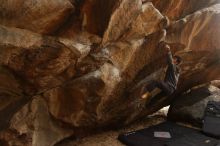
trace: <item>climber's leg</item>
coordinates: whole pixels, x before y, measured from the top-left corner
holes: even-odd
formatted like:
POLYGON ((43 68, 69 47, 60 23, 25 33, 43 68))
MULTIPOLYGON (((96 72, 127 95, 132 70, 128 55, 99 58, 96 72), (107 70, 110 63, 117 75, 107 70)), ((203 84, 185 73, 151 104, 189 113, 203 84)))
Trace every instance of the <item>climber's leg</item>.
POLYGON ((150 105, 152 105, 162 98, 166 96, 170 96, 174 91, 175 90, 171 87, 165 82, 161 81, 158 85, 157 87, 161 89, 162 91, 158 94, 154 96, 151 96, 151 99, 149 99, 149 103, 145 104, 149 106, 150 105))
POLYGON ((153 95, 150 93, 156 88, 160 88, 158 89, 162 90, 162 93, 168 95, 172 94, 174 90, 165 82, 163 81, 158 81, 152 80, 154 81, 151 81, 149 85, 145 86, 142 93, 141 92, 142 97, 141 95, 142 98, 147 98, 153 95))
POLYGON ((141 93, 141 98, 145 99, 151 96, 151 92, 156 88, 158 87, 159 89, 160 84, 159 86, 160 83, 158 81, 154 80, 152 81, 147 85, 142 88, 141 93))
POLYGON ((164 81, 160 81, 159 83, 158 81, 157 87, 163 91, 161 92, 163 92, 167 95, 169 95, 173 93, 174 91, 174 89, 165 82, 164 81))
POLYGON ((154 104, 155 103, 159 100, 168 95, 167 94, 167 93, 163 91, 161 92, 155 96, 152 96, 150 100, 149 98, 149 100, 145 105, 145 106, 154 104))
POLYGON ((163 85, 162 86, 161 82, 154 80, 152 81, 147 85, 144 87, 144 92, 150 92, 154 90, 154 89, 158 87, 158 88, 162 89, 161 88, 163 85))

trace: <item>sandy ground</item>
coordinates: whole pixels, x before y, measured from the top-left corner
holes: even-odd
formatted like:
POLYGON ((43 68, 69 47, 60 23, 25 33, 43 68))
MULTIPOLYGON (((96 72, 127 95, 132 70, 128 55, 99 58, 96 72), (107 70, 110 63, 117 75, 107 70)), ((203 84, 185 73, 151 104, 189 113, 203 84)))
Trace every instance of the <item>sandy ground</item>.
POLYGON ((167 110, 169 108, 166 108, 161 110, 155 114, 151 116, 149 116, 139 121, 138 121, 131 125, 127 127, 122 128, 118 130, 114 130, 105 132, 88 137, 82 139, 71 141, 73 140, 70 140, 66 141, 61 144, 55 145, 58 146, 125 146, 117 140, 118 135, 121 133, 123 133, 141 129, 160 123, 166 120, 166 116, 167 110))

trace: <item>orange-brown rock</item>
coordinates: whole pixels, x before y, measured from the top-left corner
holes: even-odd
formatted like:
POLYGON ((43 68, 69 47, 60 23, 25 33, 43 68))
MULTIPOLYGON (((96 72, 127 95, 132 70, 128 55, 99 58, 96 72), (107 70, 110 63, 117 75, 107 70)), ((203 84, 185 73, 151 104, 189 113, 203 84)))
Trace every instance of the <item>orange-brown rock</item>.
MULTIPOLYGON (((121 104, 129 101, 123 101, 127 99, 121 98, 126 90, 126 86, 128 86, 135 77, 140 70, 152 59, 150 56, 157 51, 156 48, 157 44, 163 36, 165 32, 161 31, 150 37, 149 39, 152 43, 152 45, 145 47, 147 39, 140 39, 138 40, 134 37, 128 36, 133 40, 129 42, 123 41, 119 41, 108 45, 99 52, 93 53, 91 54, 95 60, 101 60, 105 58, 103 63, 93 71, 77 79, 72 81, 64 86, 48 91, 45 97, 49 99, 49 105, 52 113, 55 117, 71 124, 75 126, 85 126, 94 125, 94 123, 105 124, 109 122, 113 122, 117 116, 118 110, 125 112, 128 103, 126 103, 124 107, 118 106, 114 106, 113 102, 120 105, 121 104), (61 108, 68 103, 73 103, 67 108, 61 108), (147 47, 152 48, 149 51, 147 47), (139 64, 135 63, 139 60, 139 64), (112 111, 108 111, 109 108, 112 111)), ((158 13, 154 14, 156 10, 152 6, 152 4, 148 4, 149 9, 148 12, 152 12, 153 14, 158 16, 158 20, 154 25, 154 23, 145 28, 145 32, 150 34, 152 32, 159 30, 158 23, 163 17, 158 13)), ((141 37, 142 32, 139 31, 141 37)), ((127 112, 126 114, 131 114, 127 112)))
MULTIPOLYGON (((154 0, 143 1, 139 0, 116 0, 112 1, 94 0, 76 1, 78 0, 62 1, 56 0, 50 3, 46 0, 37 2, 35 6, 19 3, 4 2, 1 8, 6 8, 6 12, 10 14, 0 18, 1 22, 0 29, 0 65, 5 70, 0 70, 0 79, 5 80, 0 85, 0 116, 8 115, 5 121, 0 122, 0 126, 3 130, 10 124, 10 129, 16 130, 18 134, 25 135, 32 139, 31 143, 35 146, 51 146, 69 136, 78 136, 105 127, 126 125, 139 118, 150 114, 171 103, 174 98, 191 88, 200 84, 220 79, 220 44, 218 40, 220 33, 219 29, 220 5, 217 0, 211 1, 203 1, 198 5, 193 5, 197 2, 192 0, 182 1, 170 0, 170 3, 154 0), (181 56, 183 59, 181 76, 177 91, 171 96, 158 99, 140 99, 140 93, 141 87, 154 79, 163 79, 166 62, 166 52, 160 45, 161 40, 167 42, 171 47, 173 54, 181 56), (20 16, 20 11, 24 11, 25 5, 30 7, 30 17, 20 16), (11 17, 11 8, 18 5, 16 19, 11 17), (34 11, 38 7, 42 9, 42 13, 34 11), (43 34, 52 34, 49 37, 43 34), (75 7, 75 13, 72 12, 75 7)), ((26 2, 34 2, 30 0, 26 2)))
POLYGON ((115 41, 125 33, 127 29, 129 29, 130 26, 132 22, 136 20, 137 16, 141 13, 141 0, 132 0, 134 1, 128 0, 122 0, 122 1, 119 6, 113 13, 108 24, 108 26, 104 34, 103 39, 103 44, 105 44, 108 42, 115 41))
POLYGON ((10 69, 26 82, 28 83, 28 90, 33 87, 33 91, 27 91, 27 95, 32 92, 44 90, 57 86, 63 83, 67 80, 73 77, 75 73, 74 65, 77 59, 83 57, 84 53, 88 52, 89 46, 78 43, 71 42, 67 40, 62 38, 58 39, 42 35, 25 30, 0 26, 0 43, 2 52, 0 56, 0 64, 6 66, 10 69))
POLYGON ((220 32, 217 28, 219 27, 220 13, 219 15, 220 9, 220 4, 217 4, 210 7, 203 9, 188 16, 174 23, 168 30, 166 40, 167 42, 182 45, 184 46, 184 50, 180 50, 176 53, 184 58, 184 62, 182 65, 182 78, 179 84, 185 84, 180 86, 182 89, 186 85, 185 89, 192 85, 194 81, 195 85, 199 82, 205 82, 215 79, 219 77, 216 71, 219 67, 219 60, 220 44, 218 40, 216 39, 220 37, 220 32), (212 71, 213 75, 209 76, 212 71), (210 68, 216 68, 217 68, 213 70, 210 68), (191 78, 188 81, 187 78, 191 78), (198 76, 199 74, 202 78, 198 76), (198 78, 196 76, 197 74, 198 78))
POLYGON ((25 29, 31 30, 38 33, 49 34, 50 34, 54 32, 65 22, 68 17, 74 10, 74 6, 67 0, 55 0, 51 1, 47 0, 36 0, 38 1, 32 0, 1 0, 0 3, 1 3, 0 10, 0 24, 3 25, 25 29))
POLYGON ((37 96, 29 103, 24 106, 19 112, 17 112, 11 120, 11 129, 18 130, 20 135, 26 134, 32 137, 32 146, 50 146, 55 144, 61 140, 72 135, 73 134, 73 130, 66 128, 62 127, 62 125, 53 120, 48 111, 48 107, 46 102, 42 97, 38 96, 37 96))
POLYGON ((144 2, 152 2, 157 9, 164 15, 169 17, 172 20, 177 20, 186 16, 194 12, 203 8, 205 8, 220 2, 219 0, 200 0, 199 2, 196 0, 169 0, 165 1, 157 0, 141 0, 144 2))

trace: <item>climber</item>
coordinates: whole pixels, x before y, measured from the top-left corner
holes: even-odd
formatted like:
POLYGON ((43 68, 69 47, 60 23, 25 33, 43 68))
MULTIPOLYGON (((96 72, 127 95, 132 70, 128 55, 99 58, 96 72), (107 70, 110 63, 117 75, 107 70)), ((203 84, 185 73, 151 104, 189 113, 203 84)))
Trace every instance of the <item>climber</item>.
POLYGON ((158 81, 154 80, 149 83, 148 85, 143 87, 141 91, 141 98, 145 99, 148 98, 152 97, 154 95, 151 93, 155 88, 159 88, 161 91, 160 93, 156 95, 157 97, 157 99, 161 97, 168 96, 170 95, 176 90, 178 81, 180 74, 180 70, 179 65, 181 62, 181 58, 178 56, 172 56, 171 49, 170 51, 170 46, 164 43, 162 48, 166 49, 167 53, 168 67, 166 71, 166 73, 164 81, 158 81))

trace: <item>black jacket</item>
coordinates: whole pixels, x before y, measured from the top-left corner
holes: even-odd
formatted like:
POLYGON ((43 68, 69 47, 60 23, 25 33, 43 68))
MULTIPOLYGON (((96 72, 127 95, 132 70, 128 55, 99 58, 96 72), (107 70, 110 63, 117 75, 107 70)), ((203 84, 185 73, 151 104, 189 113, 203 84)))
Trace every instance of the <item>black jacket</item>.
POLYGON ((166 71, 165 79, 164 80, 171 88, 175 89, 177 88, 177 84, 179 79, 180 74, 180 70, 178 66, 174 64, 173 65, 172 58, 172 54, 170 50, 167 55, 168 63, 168 67, 166 71))

